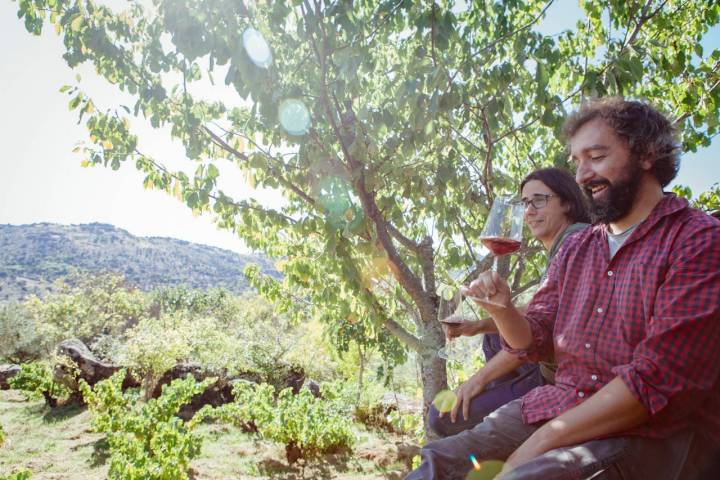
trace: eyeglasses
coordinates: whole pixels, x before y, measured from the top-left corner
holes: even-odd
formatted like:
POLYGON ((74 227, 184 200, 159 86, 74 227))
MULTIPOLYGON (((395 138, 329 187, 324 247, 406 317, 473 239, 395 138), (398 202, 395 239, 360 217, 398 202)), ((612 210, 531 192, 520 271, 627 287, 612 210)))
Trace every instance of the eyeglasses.
POLYGON ((536 194, 529 200, 524 199, 520 200, 523 206, 526 211, 531 204, 535 210, 544 208, 547 204, 550 197, 554 197, 557 195, 549 194, 536 194))

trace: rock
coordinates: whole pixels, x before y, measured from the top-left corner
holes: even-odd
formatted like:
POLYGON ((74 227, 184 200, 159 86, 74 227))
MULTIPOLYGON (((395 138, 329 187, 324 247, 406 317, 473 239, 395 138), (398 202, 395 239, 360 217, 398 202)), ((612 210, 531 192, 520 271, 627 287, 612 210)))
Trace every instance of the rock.
POLYGON ((9 380, 20 372, 21 368, 17 365, 0 365, 0 390, 9 390, 10 386, 8 382, 9 380))
MULTIPOLYGON (((58 354, 69 359, 71 363, 56 363, 54 374, 56 381, 64 385, 74 392, 78 391, 78 384, 80 379, 84 380, 91 386, 108 378, 123 368, 122 366, 101 361, 88 348, 83 342, 77 339, 70 339, 62 342, 58 347, 58 354)), ((127 375, 122 386, 123 390, 128 388, 140 386, 140 382, 131 375, 127 375)))
POLYGON ((320 386, 318 383, 311 379, 307 379, 307 381, 305 381, 303 386, 307 387, 311 393, 312 393, 315 398, 320 398, 321 396, 321 391, 320 386))
POLYGON ((293 464, 299 459, 303 457, 302 449, 293 441, 289 442, 285 447, 286 458, 289 464, 293 464))
POLYGON ((355 453, 355 457, 370 461, 379 466, 386 467, 397 462, 400 462, 406 465, 408 469, 411 467, 413 457, 419 454, 420 446, 402 441, 396 441, 391 444, 378 440, 374 440, 359 447, 355 453))
POLYGON ((379 403, 383 406, 386 414, 390 413, 392 411, 397 411, 403 414, 422 414, 422 401, 414 399, 398 393, 392 392, 388 392, 384 394, 379 403))
POLYGON ((185 378, 191 374, 197 382, 213 377, 217 377, 217 380, 206 388, 203 392, 195 396, 191 399, 190 403, 182 406, 178 414, 179 417, 185 420, 189 420, 196 412, 206 405, 210 405, 214 407, 233 402, 234 398, 232 394, 232 381, 237 378, 228 379, 223 372, 214 372, 202 369, 201 365, 190 363, 178 364, 169 370, 159 379, 150 395, 153 398, 157 398, 161 395, 163 386, 168 384, 176 379, 185 378))

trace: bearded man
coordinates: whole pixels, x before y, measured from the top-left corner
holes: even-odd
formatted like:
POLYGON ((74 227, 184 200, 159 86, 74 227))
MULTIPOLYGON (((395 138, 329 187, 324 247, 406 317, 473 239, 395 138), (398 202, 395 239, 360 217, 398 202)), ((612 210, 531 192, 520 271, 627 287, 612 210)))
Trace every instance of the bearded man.
POLYGON ((472 479, 472 459, 505 461, 502 479, 708 479, 707 467, 720 453, 720 221, 688 206, 688 202, 662 190, 678 174, 679 158, 675 131, 667 118, 645 103, 611 98, 586 103, 566 121, 565 129, 572 163, 576 166, 576 180, 588 197, 596 224, 567 240, 549 267, 547 277, 522 316, 512 304, 508 284, 494 272, 485 272, 464 291, 469 296, 489 299, 494 303, 478 302, 493 317, 508 352, 538 362, 554 351, 558 366, 554 385, 540 386, 495 411, 474 429, 426 445, 421 451, 422 463, 407 479, 472 479))

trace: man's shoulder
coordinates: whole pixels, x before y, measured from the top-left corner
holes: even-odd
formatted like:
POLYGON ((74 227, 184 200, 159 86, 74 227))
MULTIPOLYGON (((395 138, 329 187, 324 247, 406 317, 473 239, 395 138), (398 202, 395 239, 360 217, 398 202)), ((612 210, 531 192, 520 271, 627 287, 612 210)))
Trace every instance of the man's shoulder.
POLYGON ((669 220, 679 227, 682 235, 689 236, 695 235, 703 231, 708 231, 708 233, 720 236, 720 220, 700 210, 690 207, 688 207, 677 212, 669 220))

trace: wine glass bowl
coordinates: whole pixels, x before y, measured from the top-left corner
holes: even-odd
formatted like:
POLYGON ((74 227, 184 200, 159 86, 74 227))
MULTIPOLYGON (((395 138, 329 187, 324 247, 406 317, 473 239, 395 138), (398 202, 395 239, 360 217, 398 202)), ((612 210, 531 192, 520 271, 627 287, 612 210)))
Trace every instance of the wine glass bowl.
MULTIPOLYGON (((498 257, 517 252, 521 246, 524 218, 524 208, 523 203, 509 196, 497 196, 494 201, 479 240, 493 255, 493 270, 498 271, 497 264, 498 257)), ((494 305, 503 306, 498 303, 486 298, 477 300, 494 305)))
POLYGON ((482 232, 480 238, 481 243, 490 250, 495 257, 506 255, 518 251, 521 245, 524 217, 524 208, 522 203, 510 197, 504 196, 499 196, 494 201, 482 232))

